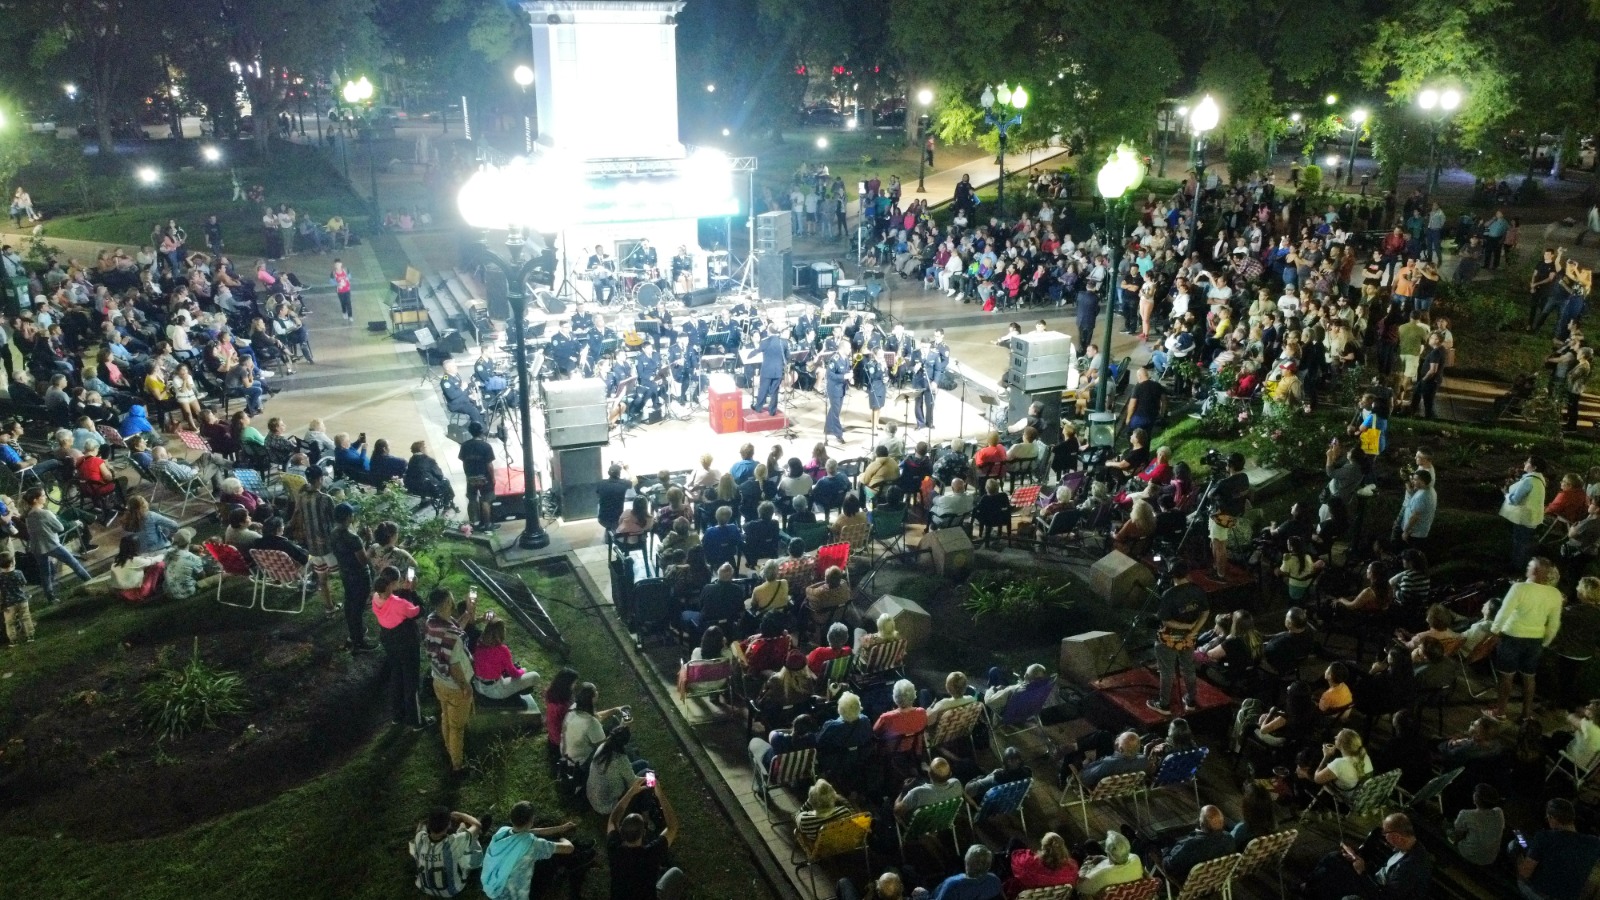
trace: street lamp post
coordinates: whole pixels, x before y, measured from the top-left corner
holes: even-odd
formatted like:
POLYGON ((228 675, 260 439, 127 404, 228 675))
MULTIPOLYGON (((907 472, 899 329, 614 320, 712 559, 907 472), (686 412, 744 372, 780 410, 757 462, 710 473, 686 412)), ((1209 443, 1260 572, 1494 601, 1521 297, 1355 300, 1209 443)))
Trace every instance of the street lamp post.
POLYGON ((984 121, 998 129, 998 159, 999 175, 997 197, 997 205, 1000 216, 1004 217, 1004 184, 1005 170, 1004 165, 1009 129, 1022 123, 1022 113, 1029 101, 1029 96, 1022 86, 1012 89, 1003 82, 997 89, 987 86, 980 98, 980 103, 985 111, 984 121))
MULTIPOLYGON (((371 214, 373 228, 381 222, 381 215, 376 177, 375 150, 375 133, 369 120, 367 124, 365 139, 369 160, 369 199, 372 207, 371 214)), ((365 75, 357 80, 347 82, 343 88, 343 97, 350 105, 363 104, 370 100, 375 92, 373 86, 365 75)), ((348 181, 348 161, 345 159, 346 177, 348 181)))
POLYGON ((1350 164, 1346 179, 1346 185, 1354 185, 1355 167, 1358 150, 1358 143, 1363 124, 1369 118, 1366 109, 1357 109, 1352 113, 1351 118, 1353 125, 1351 146, 1349 158, 1350 164))
POLYGON ((1190 123, 1194 138, 1193 142, 1196 179, 1192 211, 1191 234, 1198 238, 1200 199, 1204 182, 1206 143, 1206 133, 1215 128, 1220 116, 1220 110, 1210 94, 1206 94, 1190 115, 1190 123))
MULTIPOLYGON (((918 138, 919 174, 917 193, 926 193, 925 182, 925 172, 928 153, 926 145, 929 137, 921 126, 921 120, 927 113, 920 113, 918 118, 919 124, 917 131, 918 138)), ((931 90, 926 88, 919 91, 917 98, 920 107, 925 111, 930 105, 934 96, 931 90)))
POLYGON ((523 94, 525 151, 531 154, 533 150, 533 136, 531 116, 527 112, 527 89, 534 81, 534 74, 531 68, 525 65, 520 65, 515 68, 513 75, 515 81, 521 88, 523 94))
POLYGON ((1121 279, 1118 270, 1118 254, 1122 241, 1128 195, 1139 187, 1146 173, 1144 162, 1131 146, 1123 143, 1109 156, 1097 174, 1097 188, 1106 205, 1109 265, 1106 281, 1107 299, 1105 304, 1106 320, 1102 342, 1094 405, 1096 413, 1108 413, 1111 356, 1117 295, 1121 279))
POLYGON ((525 166, 515 164, 507 169, 484 169, 472 176, 458 194, 458 205, 463 218, 470 226, 485 230, 498 227, 507 227, 507 259, 492 251, 484 239, 471 252, 479 264, 496 270, 506 277, 507 299, 511 308, 511 336, 520 402, 520 438, 523 475, 523 508, 524 528, 517 545, 526 551, 546 548, 551 540, 541 524, 537 494, 532 439, 529 366, 525 336, 529 280, 541 269, 539 256, 524 259, 528 248, 523 219, 536 209, 534 178, 525 166))
POLYGON ((1430 115, 1430 132, 1429 163, 1425 181, 1427 192, 1430 196, 1436 191, 1438 179, 1438 134, 1444 118, 1461 104, 1462 96, 1459 91, 1453 88, 1448 88, 1441 91, 1433 88, 1422 90, 1417 99, 1419 107, 1430 115))

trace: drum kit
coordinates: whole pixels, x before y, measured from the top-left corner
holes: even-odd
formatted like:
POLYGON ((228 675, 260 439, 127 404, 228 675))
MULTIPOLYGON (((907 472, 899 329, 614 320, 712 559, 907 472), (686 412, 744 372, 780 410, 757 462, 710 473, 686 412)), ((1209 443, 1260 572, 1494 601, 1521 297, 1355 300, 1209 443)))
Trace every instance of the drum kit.
MULTIPOLYGON (((633 308, 648 312, 677 300, 677 292, 671 282, 663 276, 658 268, 644 269, 620 269, 616 275, 618 289, 614 297, 619 297, 621 308, 633 308)), ((617 306, 616 302, 607 306, 617 306)))

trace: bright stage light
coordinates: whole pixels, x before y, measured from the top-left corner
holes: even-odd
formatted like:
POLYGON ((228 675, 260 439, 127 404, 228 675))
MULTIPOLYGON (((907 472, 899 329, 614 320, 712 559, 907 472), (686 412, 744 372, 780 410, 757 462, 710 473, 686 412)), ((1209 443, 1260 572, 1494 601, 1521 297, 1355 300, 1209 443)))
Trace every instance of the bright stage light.
POLYGON ((819 149, 826 149, 829 144, 828 139, 824 136, 819 136, 816 140, 816 147, 819 149))

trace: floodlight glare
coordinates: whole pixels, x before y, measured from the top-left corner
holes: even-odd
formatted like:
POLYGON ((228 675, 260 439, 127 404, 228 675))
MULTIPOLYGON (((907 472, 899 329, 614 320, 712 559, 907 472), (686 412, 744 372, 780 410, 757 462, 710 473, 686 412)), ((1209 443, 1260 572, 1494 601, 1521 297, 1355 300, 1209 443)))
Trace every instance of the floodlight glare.
POLYGON ((208 146, 202 148, 202 155, 205 160, 209 162, 216 162, 220 160, 222 155, 220 149, 214 146, 208 146))
POLYGON ((526 65, 519 65, 514 69, 513 76, 515 82, 520 86, 525 88, 532 84, 534 79, 534 74, 531 68, 526 65))
POLYGON ((819 136, 816 140, 816 147, 819 149, 826 149, 829 145, 828 139, 824 136, 819 136))
POLYGON ((159 171, 153 167, 147 166, 139 168, 136 173, 137 177, 143 184, 152 185, 159 181, 160 177, 159 171))
POLYGON ((918 102, 923 106, 929 106, 933 100, 934 96, 933 92, 926 88, 919 91, 917 96, 918 102))

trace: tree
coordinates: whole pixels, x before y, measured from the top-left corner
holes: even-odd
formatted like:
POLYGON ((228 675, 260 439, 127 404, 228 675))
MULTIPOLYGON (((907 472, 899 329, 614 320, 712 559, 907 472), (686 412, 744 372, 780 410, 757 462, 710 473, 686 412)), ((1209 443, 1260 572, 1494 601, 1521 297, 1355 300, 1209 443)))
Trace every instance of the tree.
POLYGON ((161 82, 155 46, 140 38, 145 22, 160 21, 165 10, 161 0, 64 0, 57 4, 32 4, 23 6, 31 11, 17 19, 23 29, 36 28, 39 38, 31 50, 30 63, 36 70, 58 72, 63 68, 80 76, 80 88, 92 112, 100 152, 108 156, 114 151, 112 129, 115 113, 161 82))

